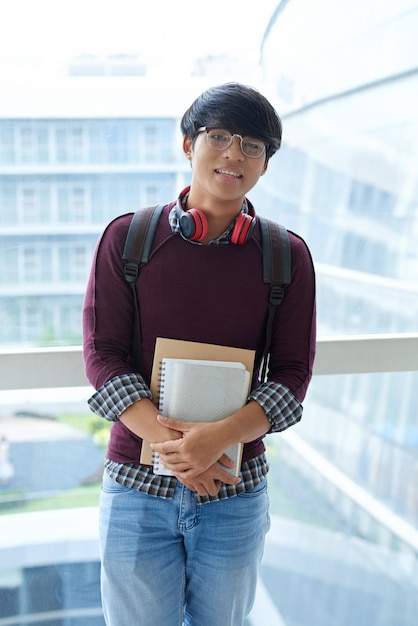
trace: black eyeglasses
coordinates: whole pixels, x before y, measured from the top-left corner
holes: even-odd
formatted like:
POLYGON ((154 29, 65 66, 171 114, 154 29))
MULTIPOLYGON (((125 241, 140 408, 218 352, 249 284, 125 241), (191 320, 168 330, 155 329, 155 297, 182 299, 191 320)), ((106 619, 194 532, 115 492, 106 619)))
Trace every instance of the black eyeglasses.
POLYGON ((236 133, 232 134, 228 131, 224 129, 210 128, 205 126, 198 128, 198 133, 202 132, 206 132, 206 139, 208 146, 215 150, 226 150, 231 146, 234 137, 238 137, 240 140, 240 147, 243 154, 248 157, 253 158, 259 157, 265 153, 267 147, 265 143, 255 138, 246 136, 244 137, 236 133))

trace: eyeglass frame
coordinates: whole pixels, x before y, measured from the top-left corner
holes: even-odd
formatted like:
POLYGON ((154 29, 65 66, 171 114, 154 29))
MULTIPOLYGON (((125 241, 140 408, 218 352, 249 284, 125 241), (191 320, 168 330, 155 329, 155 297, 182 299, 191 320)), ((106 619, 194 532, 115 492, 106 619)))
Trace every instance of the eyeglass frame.
POLYGON ((237 133, 231 133, 225 129, 218 128, 220 130, 224 130, 231 135, 230 143, 228 145, 221 148, 215 148, 209 144, 208 139, 209 132, 212 130, 217 130, 217 127, 209 126, 202 126, 197 129, 197 135, 201 132, 206 132, 206 141, 208 146, 212 149, 219 151, 225 150, 229 149, 233 142, 234 137, 238 137, 240 140, 240 147, 241 151, 246 157, 251 158, 259 158, 268 152, 267 151, 269 144, 264 144, 264 148, 262 152, 258 155, 250 155, 245 152, 243 148, 243 143, 244 137, 237 133))

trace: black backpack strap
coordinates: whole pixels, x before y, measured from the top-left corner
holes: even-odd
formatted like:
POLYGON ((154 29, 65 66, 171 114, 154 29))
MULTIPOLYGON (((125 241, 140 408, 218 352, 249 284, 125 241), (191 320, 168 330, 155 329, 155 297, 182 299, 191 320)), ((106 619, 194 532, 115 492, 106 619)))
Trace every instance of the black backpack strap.
POLYGON ((156 205, 139 210, 135 213, 128 230, 123 253, 122 258, 126 262, 124 268, 124 277, 130 286, 132 292, 133 300, 134 313, 132 334, 133 348, 133 356, 136 367, 140 370, 141 354, 141 345, 142 341, 141 337, 140 318, 136 289, 136 282, 138 278, 141 264, 148 262, 154 236, 163 207, 163 205, 156 205))
POLYGON ((141 209, 136 212, 130 224, 126 239, 122 258, 126 263, 124 269, 125 280, 130 283, 135 283, 139 275, 139 267, 141 263, 147 263, 149 258, 153 239, 163 207, 163 205, 157 205, 141 209))
POLYGON ((263 283, 270 284, 269 305, 268 316, 266 328, 265 344, 263 352, 263 361, 261 375, 261 381, 264 382, 266 378, 271 341, 274 316, 277 306, 281 304, 284 296, 284 285, 291 284, 291 254, 289 236, 287 230, 282 226, 265 218, 259 217, 262 237, 263 257, 263 283))

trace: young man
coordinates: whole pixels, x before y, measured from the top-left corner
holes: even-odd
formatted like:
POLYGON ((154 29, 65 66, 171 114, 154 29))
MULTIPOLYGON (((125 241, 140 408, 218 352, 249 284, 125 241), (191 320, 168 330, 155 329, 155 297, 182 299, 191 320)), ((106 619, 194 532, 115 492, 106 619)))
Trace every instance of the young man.
POLYGON ((132 344, 133 309, 131 292, 124 278, 123 248, 132 214, 119 217, 107 227, 97 247, 84 304, 84 350, 87 376, 97 391, 89 401, 92 411, 113 422, 104 473, 100 520, 103 606, 107 626, 242 626, 254 600, 257 573, 269 524, 266 478, 268 467, 262 438, 268 433, 284 430, 301 419, 303 400, 311 377, 315 346, 315 296, 314 273, 309 252, 303 241, 291 233, 292 281, 274 317, 268 381, 260 384, 257 380, 265 338, 269 286, 263 283, 261 233, 253 207, 246 196, 267 169, 269 160, 281 145, 281 122, 274 108, 257 90, 233 82, 204 91, 185 113, 181 123, 184 153, 192 167, 191 186, 165 208, 159 221, 149 261, 141 270, 136 286, 141 320, 141 372, 133 367, 132 344), (157 336, 256 350, 255 376, 249 399, 243 409, 216 423, 186 423, 159 416, 149 388, 155 343, 157 336), (174 476, 160 476, 139 461, 142 439, 150 442, 174 476), (243 461, 238 479, 225 470, 233 465, 223 451, 236 442, 244 442, 243 461))

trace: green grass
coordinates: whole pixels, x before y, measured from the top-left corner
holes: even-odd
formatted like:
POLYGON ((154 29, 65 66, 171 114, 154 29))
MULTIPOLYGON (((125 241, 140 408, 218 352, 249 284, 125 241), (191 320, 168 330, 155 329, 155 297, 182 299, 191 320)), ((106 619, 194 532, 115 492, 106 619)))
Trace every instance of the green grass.
POLYGON ((91 413, 84 414, 60 414, 56 416, 57 421, 70 426, 92 437, 95 443, 105 449, 106 449, 109 437, 110 430, 112 423, 102 418, 91 413))
POLYGON ((55 417, 58 422, 66 424, 70 426, 88 434, 91 434, 91 426, 90 426, 92 418, 97 420, 102 419, 93 415, 92 413, 86 413, 84 414, 59 414, 55 417))

